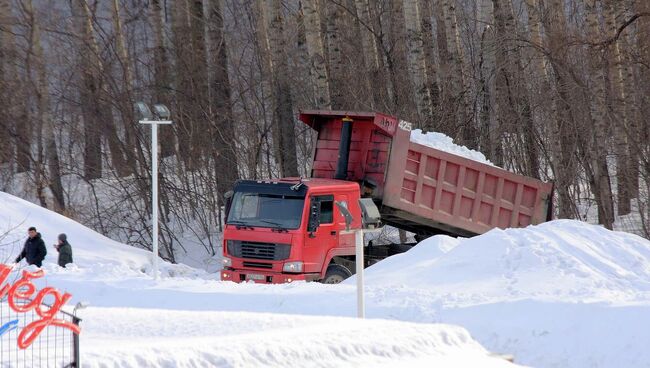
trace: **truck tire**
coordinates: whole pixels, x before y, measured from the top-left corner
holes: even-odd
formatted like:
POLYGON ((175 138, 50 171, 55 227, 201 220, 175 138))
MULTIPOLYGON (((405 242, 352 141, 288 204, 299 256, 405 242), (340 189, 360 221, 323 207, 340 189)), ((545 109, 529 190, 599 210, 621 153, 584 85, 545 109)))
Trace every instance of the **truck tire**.
POLYGON ((351 276, 352 274, 347 268, 341 265, 336 264, 332 264, 328 266, 325 276, 321 281, 321 283, 328 284, 337 284, 341 282, 351 276))

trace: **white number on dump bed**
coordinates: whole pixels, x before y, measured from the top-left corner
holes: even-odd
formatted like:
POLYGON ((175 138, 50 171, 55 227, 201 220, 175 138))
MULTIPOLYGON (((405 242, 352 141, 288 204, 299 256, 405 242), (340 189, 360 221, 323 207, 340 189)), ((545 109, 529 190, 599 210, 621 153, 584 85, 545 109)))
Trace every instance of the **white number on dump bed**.
POLYGON ((412 129, 412 124, 409 122, 402 120, 400 120, 399 125, 398 125, 400 129, 408 131, 411 131, 412 129))

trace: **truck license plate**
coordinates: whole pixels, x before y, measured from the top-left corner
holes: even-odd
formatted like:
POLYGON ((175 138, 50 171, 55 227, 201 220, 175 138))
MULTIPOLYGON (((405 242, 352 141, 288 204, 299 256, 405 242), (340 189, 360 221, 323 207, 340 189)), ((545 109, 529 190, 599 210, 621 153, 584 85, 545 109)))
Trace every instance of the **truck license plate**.
POLYGON ((251 280, 262 280, 266 277, 264 275, 258 274, 247 274, 246 277, 246 279, 251 280))

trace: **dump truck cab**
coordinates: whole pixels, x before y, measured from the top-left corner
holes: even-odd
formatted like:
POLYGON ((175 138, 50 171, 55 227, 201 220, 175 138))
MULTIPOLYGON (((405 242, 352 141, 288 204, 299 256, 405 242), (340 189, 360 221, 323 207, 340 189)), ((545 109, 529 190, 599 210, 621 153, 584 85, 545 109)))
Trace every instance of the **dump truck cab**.
POLYGON ((341 267, 331 266, 334 257, 354 255, 354 230, 361 227, 360 189, 358 183, 332 179, 317 179, 286 178, 278 181, 257 181, 243 180, 236 183, 229 203, 224 234, 224 267, 221 273, 221 279, 238 282, 250 280, 263 283, 284 283, 297 280, 337 282, 350 275, 341 267), (353 219, 349 230, 346 229, 346 222, 340 206, 347 208, 353 219))

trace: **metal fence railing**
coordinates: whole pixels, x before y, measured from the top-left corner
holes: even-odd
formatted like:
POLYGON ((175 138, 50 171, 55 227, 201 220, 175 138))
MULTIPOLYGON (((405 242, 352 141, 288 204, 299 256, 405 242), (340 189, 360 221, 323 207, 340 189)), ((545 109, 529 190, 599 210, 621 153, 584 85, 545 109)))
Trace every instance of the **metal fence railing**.
MULTIPOLYGON (((44 329, 31 345, 24 349, 20 349, 17 342, 20 333, 27 325, 42 318, 33 309, 24 313, 17 313, 9 306, 6 296, 0 300, 0 367, 23 368, 78 367, 79 359, 79 336, 69 329, 56 326, 49 326, 44 329), (6 326, 3 332, 2 327, 6 326)), ((54 318, 78 325, 81 321, 78 317, 60 310, 54 318)), ((29 300, 23 300, 17 303, 24 306, 29 300)))

